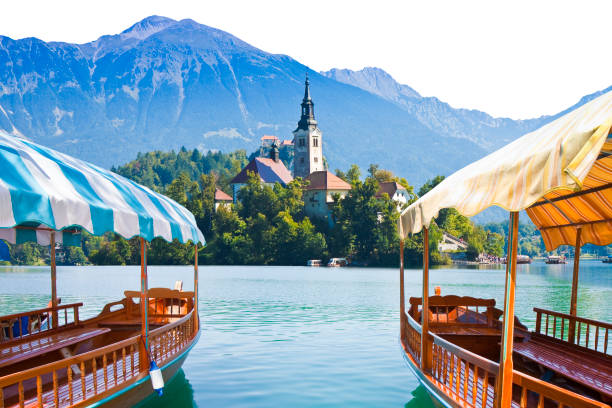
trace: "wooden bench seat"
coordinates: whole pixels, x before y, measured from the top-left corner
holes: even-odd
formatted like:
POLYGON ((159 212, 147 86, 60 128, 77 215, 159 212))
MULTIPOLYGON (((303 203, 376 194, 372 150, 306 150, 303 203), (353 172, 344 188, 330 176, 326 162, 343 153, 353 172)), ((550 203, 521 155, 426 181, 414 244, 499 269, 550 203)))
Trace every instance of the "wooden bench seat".
POLYGON ((568 346, 536 337, 532 337, 529 342, 517 343, 514 344, 514 352, 523 357, 537 363, 558 374, 574 381, 598 392, 608 400, 612 399, 612 366, 609 361, 604 361, 601 356, 593 354, 586 353, 580 350, 574 350, 568 346))
POLYGON ((80 328, 78 329, 66 330, 54 333, 47 336, 34 339, 6 346, 0 349, 0 367, 8 366, 23 361, 54 351, 80 343, 87 340, 110 332, 111 328, 80 328))

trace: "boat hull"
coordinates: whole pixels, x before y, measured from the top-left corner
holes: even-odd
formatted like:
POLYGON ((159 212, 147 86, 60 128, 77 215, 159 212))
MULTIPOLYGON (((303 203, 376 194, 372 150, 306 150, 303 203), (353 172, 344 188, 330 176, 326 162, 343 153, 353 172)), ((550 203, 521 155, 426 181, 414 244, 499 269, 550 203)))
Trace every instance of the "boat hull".
POLYGON ((438 388, 430 381, 426 377, 406 350, 403 345, 400 338, 399 342, 402 355, 407 365, 413 374, 427 391, 431 397, 432 401, 437 407, 452 408, 459 407, 459 405, 453 403, 445 394, 438 392, 438 388))
MULTIPOLYGON (((89 407, 120 408, 134 406, 150 396, 154 393, 151 382, 150 375, 147 376, 133 383, 128 385, 109 396, 88 406, 89 407)), ((165 384, 170 382, 181 368, 190 351, 200 338, 200 331, 189 346, 189 347, 176 357, 161 368, 165 384)))

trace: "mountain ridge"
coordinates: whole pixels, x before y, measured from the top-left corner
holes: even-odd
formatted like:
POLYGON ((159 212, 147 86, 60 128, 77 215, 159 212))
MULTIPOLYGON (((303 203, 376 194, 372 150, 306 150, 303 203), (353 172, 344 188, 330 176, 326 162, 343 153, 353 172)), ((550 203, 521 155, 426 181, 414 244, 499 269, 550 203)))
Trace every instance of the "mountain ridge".
POLYGON ((0 128, 10 133, 28 137, 38 142, 106 167, 129 162, 141 151, 177 149, 181 147, 229 151, 238 149, 255 150, 262 135, 271 133, 288 140, 298 121, 305 73, 309 75, 317 120, 323 132, 324 153, 331 167, 345 169, 354 162, 364 168, 373 162, 404 176, 415 186, 438 174, 448 174, 553 119, 556 115, 518 121, 506 118, 495 118, 481 111, 454 108, 434 97, 423 97, 410 86, 400 84, 380 68, 368 67, 363 72, 337 69, 319 73, 287 55, 268 53, 224 31, 186 19, 179 21, 160 16, 150 16, 115 34, 102 36, 94 41, 82 44, 47 42, 33 38, 18 40, 0 36, 0 128))

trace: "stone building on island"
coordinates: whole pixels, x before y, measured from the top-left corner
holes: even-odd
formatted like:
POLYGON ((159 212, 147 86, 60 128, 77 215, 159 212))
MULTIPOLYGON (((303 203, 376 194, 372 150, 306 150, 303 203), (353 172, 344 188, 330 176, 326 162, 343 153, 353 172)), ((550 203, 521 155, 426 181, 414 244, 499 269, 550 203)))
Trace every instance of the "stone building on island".
POLYGON ((349 193, 351 186, 343 180, 326 170, 323 158, 322 131, 318 128, 315 118, 313 102, 310 93, 310 82, 306 75, 304 97, 301 104, 301 116, 296 129, 293 132, 293 142, 283 141, 282 148, 293 148, 293 176, 279 158, 279 152, 280 142, 278 136, 264 135, 261 139, 260 156, 253 159, 231 182, 233 194, 233 201, 237 202, 237 192, 247 183, 249 171, 258 175, 264 184, 273 185, 277 182, 285 186, 295 178, 300 177, 307 182, 303 195, 304 205, 304 211, 307 216, 331 220, 330 213, 330 207, 336 194, 343 198, 349 193))
POLYGON ((285 186, 293 180, 291 173, 285 166, 279 157, 278 142, 271 147, 269 158, 260 157, 256 157, 235 176, 230 182, 232 189, 234 203, 237 203, 237 192, 247 183, 248 177, 248 173, 251 172, 259 176, 262 183, 273 186, 277 182, 285 186))
POLYGON ((323 219, 328 218, 331 223, 331 211, 330 207, 334 202, 334 194, 343 198, 348 194, 351 189, 351 185, 328 171, 315 171, 306 178, 308 184, 305 188, 303 195, 304 207, 304 211, 306 215, 312 218, 319 218, 323 219))

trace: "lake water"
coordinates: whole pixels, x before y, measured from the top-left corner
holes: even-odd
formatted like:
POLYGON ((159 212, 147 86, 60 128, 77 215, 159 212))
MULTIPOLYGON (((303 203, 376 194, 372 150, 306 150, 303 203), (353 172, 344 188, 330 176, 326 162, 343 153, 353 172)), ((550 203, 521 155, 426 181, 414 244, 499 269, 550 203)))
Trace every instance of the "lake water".
MULTIPOLYGON (((394 269, 211 266, 200 268, 200 313, 203 331, 199 342, 191 352, 181 372, 166 387, 163 398, 153 397, 143 403, 142 407, 231 407, 235 406, 264 407, 278 406, 309 407, 361 406, 366 407, 433 407, 429 398, 405 365, 398 343, 398 271, 394 269)), ((120 299, 124 289, 139 290, 139 267, 59 267, 58 272, 58 291, 63 303, 83 301, 82 317, 95 316, 103 304, 120 299)), ((569 309, 572 265, 535 264, 518 266, 516 316, 532 328, 535 320, 533 306, 565 312, 569 309)), ((0 315, 46 306, 50 298, 49 267, 0 267, 0 315)), ((441 285, 442 293, 496 298, 500 309, 503 302, 504 268, 489 267, 480 269, 436 269, 431 271, 431 288, 441 285)), ((612 266, 593 261, 584 261, 581 266, 578 314, 611 322, 612 266)), ((190 267, 153 267, 149 268, 150 287, 173 287, 175 280, 184 280, 184 290, 193 289, 193 273, 190 267)), ((406 270, 406 296, 420 296, 421 270, 406 270)))

